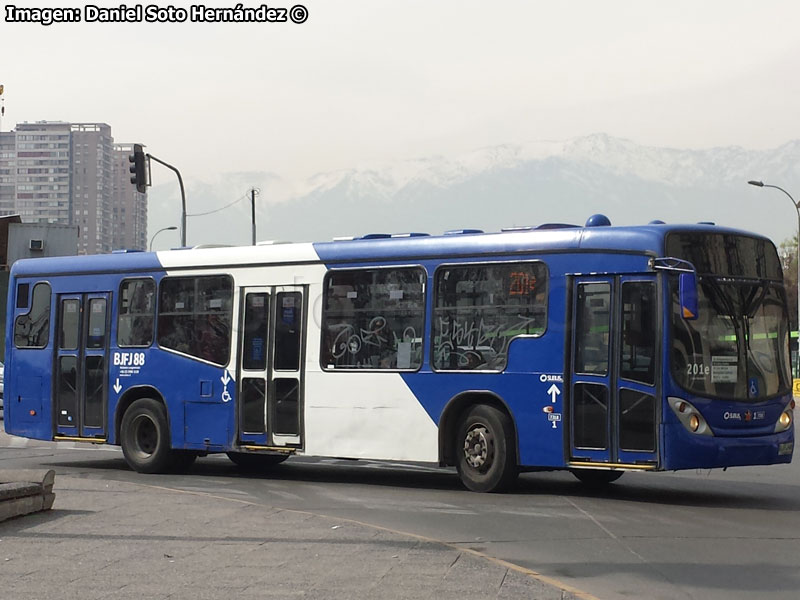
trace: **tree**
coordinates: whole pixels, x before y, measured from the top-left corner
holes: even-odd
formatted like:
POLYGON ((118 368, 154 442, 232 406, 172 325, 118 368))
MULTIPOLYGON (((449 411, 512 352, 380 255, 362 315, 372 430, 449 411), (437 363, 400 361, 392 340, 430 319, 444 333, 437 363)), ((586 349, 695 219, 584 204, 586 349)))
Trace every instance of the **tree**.
POLYGON ((783 270, 784 280, 788 303, 789 317, 790 326, 793 331, 797 330, 798 325, 797 320, 798 319, 797 260, 798 238, 796 234, 793 238, 787 238, 780 244, 779 251, 779 256, 783 270))
MULTIPOLYGON (((798 238, 796 234, 793 238, 784 240, 779 246, 779 256, 783 270, 785 290, 786 290, 789 315, 790 331, 798 331, 798 273, 797 266, 798 238)), ((793 337, 790 341, 790 348, 793 354, 792 367, 794 377, 800 377, 800 369, 797 353, 799 337, 793 337)))

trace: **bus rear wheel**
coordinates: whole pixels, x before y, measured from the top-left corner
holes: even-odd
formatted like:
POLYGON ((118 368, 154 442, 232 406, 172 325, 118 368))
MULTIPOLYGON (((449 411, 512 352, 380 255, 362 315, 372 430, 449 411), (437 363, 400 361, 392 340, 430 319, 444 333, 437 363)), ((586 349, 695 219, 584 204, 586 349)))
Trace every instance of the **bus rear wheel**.
POLYGON ((469 490, 479 492, 498 492, 506 489, 517 479, 518 469, 515 458, 515 444, 512 425, 507 414, 490 405, 476 405, 467 410, 458 427, 455 451, 457 456, 456 467, 462 482, 469 490))
POLYGON ((141 473, 158 473, 166 471, 171 467, 173 456, 170 446, 170 438, 166 412, 162 404, 150 398, 142 398, 132 403, 123 416, 120 431, 120 441, 125 459, 134 470, 141 473))
POLYGON ((285 454, 262 454, 238 452, 226 452, 229 459, 242 469, 249 471, 256 471, 277 465, 285 461, 289 456, 285 454))

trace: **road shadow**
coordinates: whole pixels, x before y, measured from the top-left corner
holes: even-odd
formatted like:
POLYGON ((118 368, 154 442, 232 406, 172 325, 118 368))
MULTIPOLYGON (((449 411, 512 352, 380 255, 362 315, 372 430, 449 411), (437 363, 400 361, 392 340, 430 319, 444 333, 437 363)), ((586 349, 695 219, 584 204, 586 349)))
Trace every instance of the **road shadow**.
POLYGON ((800 499, 796 485, 772 485, 756 486, 750 482, 677 476, 671 473, 627 473, 615 483, 599 488, 594 488, 584 485, 565 471, 544 473, 532 473, 521 476, 513 493, 518 494, 534 494, 543 493, 571 497, 598 498, 648 504, 705 508, 757 509, 762 510, 800 512, 800 499))
MULTIPOLYGON (((62 461, 55 455, 39 457, 39 465, 77 477, 106 477, 116 480, 170 487, 192 485, 192 480, 204 477, 226 480, 247 480, 375 486, 405 489, 423 489, 470 492, 463 487, 454 468, 435 469, 427 465, 332 459, 319 460, 302 457, 294 457, 281 464, 258 471, 244 470, 221 456, 199 458, 189 471, 154 475, 140 474, 132 471, 122 457, 105 457, 92 460, 70 458, 62 461)), ((506 493, 517 496, 561 496, 575 498, 598 498, 655 505, 681 506, 703 508, 724 508, 800 512, 800 498, 796 485, 786 484, 755 486, 752 482, 676 476, 670 473, 627 473, 615 483, 599 489, 587 487, 566 471, 522 473, 515 486, 506 493)))
POLYGON ((10 537, 29 529, 34 528, 40 525, 57 521, 68 517, 77 516, 86 516, 94 513, 96 511, 51 508, 51 509, 22 515, 0 522, 0 538, 5 537, 10 537))

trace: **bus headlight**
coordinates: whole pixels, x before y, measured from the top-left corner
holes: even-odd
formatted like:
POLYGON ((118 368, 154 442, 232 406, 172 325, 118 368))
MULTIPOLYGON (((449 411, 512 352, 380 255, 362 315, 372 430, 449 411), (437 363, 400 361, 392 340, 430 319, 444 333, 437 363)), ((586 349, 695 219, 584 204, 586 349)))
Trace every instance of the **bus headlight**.
POLYGON ((793 418, 793 412, 790 408, 782 412, 776 423, 774 431, 776 433, 782 432, 787 430, 792 426, 793 418))
POLYGON ((700 422, 699 418, 696 414, 692 414, 689 419, 689 427, 692 432, 697 432, 698 428, 699 430, 700 422))
POLYGON ((713 432, 702 415, 692 404, 681 398, 673 397, 669 397, 668 402, 674 413, 686 429, 691 433, 699 435, 714 436, 713 432))

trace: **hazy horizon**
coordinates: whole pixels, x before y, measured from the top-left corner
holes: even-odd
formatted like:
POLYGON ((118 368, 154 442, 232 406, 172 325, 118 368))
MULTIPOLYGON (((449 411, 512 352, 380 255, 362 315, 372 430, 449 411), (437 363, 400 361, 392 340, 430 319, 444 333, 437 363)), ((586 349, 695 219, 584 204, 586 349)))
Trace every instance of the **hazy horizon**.
MULTIPOLYGON (((379 232, 425 231, 433 233, 464 227, 498 230, 503 227, 559 222, 583 224, 591 213, 606 213, 616 225, 644 224, 654 219, 678 222, 710 221, 766 235, 779 243, 797 232, 796 213, 780 191, 747 186, 749 178, 800 190, 800 140, 790 140, 771 150, 753 150, 740 147, 722 147, 694 150, 645 146, 601 133, 568 140, 481 148, 464 154, 379 162, 317 175, 304 180, 288 180, 275 173, 254 171, 217 174, 209 180, 187 180, 188 243, 251 243, 251 205, 248 190, 255 186, 260 192, 256 199, 259 240, 323 241, 334 237, 379 232)), ((179 223, 180 197, 172 174, 160 170, 157 185, 151 189, 151 231, 179 223)), ((160 235, 156 247, 177 246, 178 231, 160 235)))
MULTIPOLYGON (((796 34, 800 4, 787 0, 676 0, 666 3, 655 0, 581 0, 483 3, 472 0, 421 1, 343 0, 337 3, 307 0, 308 18, 304 23, 56 23, 49 25, 9 22, 5 10, 0 17, 0 84, 5 86, 2 131, 26 121, 106 122, 119 143, 142 142, 152 154, 180 167, 186 183, 224 181, 230 173, 273 173, 283 182, 303 182, 315 175, 434 157, 458 157, 479 149, 549 140, 570 140, 601 131, 647 148, 705 149, 739 147, 765 152, 800 137, 800 116, 795 99, 800 97, 800 39, 796 34)), ((792 215, 777 197, 771 205, 780 212, 778 232, 791 233, 792 215)), ((236 199, 247 187, 220 194, 212 209, 236 199)), ((19 1, 18 7, 76 6, 58 2, 19 1)), ((169 172, 153 172, 156 185, 169 185, 169 172)), ((173 219, 172 214, 151 214, 151 223, 173 219)), ((762 173, 746 173, 742 179, 767 177, 762 173)), ((171 2, 185 8, 190 2, 171 2)))

